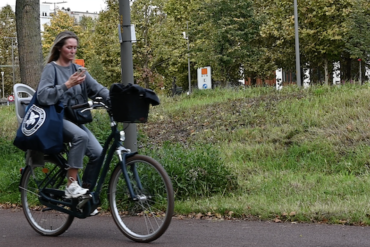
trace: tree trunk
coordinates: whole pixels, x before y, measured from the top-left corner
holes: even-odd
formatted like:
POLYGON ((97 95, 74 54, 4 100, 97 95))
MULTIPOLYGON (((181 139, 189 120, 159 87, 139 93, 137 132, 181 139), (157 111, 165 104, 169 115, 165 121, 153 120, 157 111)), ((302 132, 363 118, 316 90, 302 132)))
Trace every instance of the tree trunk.
POLYGON ((40 27, 40 0, 16 0, 16 23, 18 44, 19 60, 21 82, 35 89, 39 83, 43 67, 43 61, 41 40, 40 27))
POLYGON ((328 65, 328 61, 325 57, 324 61, 324 65, 325 79, 325 85, 329 85, 329 70, 328 65))
POLYGON ((251 86, 253 87, 257 85, 257 74, 254 72, 253 71, 251 78, 251 86))
POLYGON ((349 55, 345 57, 345 63, 344 80, 347 82, 351 82, 352 80, 351 69, 352 71, 352 61, 350 57, 349 56, 349 55))

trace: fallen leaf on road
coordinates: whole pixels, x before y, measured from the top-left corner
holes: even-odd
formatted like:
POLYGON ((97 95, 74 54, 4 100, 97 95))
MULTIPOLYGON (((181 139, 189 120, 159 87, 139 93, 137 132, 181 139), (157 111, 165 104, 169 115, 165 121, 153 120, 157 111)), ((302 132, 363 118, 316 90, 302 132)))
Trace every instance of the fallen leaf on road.
POLYGON ((202 213, 198 213, 195 217, 195 219, 200 219, 204 216, 203 215, 202 213))
POLYGON ((281 223, 281 220, 277 218, 275 218, 274 221, 276 223, 281 223))

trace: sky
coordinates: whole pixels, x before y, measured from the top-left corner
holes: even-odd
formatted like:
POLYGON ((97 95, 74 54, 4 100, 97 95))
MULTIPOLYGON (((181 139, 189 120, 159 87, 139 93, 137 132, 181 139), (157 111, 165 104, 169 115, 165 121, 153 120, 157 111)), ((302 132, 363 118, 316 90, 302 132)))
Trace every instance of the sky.
MULTIPOLYGON (((66 3, 62 3, 56 4, 56 6, 67 8, 69 7, 72 11, 87 12, 85 11, 92 12, 98 12, 102 10, 106 7, 105 0, 40 0, 40 4, 46 4, 42 2, 54 3, 63 2, 68 2, 66 3)), ((0 0, 0 8, 1 8, 7 5, 7 4, 15 6, 16 0, 0 0)), ((54 4, 50 4, 50 8, 52 9, 54 8, 54 4)))

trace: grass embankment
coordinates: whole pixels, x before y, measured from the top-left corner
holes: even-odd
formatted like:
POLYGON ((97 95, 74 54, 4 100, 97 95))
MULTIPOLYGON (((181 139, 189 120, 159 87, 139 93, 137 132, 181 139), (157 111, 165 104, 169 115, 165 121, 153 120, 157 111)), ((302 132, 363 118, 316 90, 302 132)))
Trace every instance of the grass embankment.
MULTIPOLYGON (((161 97, 161 105, 151 108, 149 124, 138 125, 140 152, 148 154, 159 160, 167 169, 172 179, 177 192, 176 213, 187 214, 209 213, 220 216, 299 221, 318 221, 353 224, 370 224, 369 214, 370 184, 370 130, 370 90, 369 86, 347 85, 339 87, 314 87, 304 90, 293 87, 286 87, 279 93, 272 88, 222 89, 195 92, 190 96, 183 95, 172 98, 161 97)), ((13 108, 9 112, 10 107, 1 107, 1 137, 0 202, 20 203, 17 193, 17 171, 23 162, 21 154, 11 146, 11 140, 16 128, 13 108)), ((91 128, 104 134, 99 124, 95 122, 91 128)))

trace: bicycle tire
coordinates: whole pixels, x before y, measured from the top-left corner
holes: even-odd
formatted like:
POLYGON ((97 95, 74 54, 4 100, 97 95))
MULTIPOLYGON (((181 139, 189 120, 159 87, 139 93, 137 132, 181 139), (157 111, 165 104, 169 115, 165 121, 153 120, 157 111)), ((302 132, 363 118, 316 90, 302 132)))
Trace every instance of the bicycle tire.
POLYGON ((135 201, 131 198, 122 172, 120 162, 113 171, 109 184, 109 200, 111 212, 114 220, 121 232, 130 239, 137 242, 150 242, 160 237, 167 229, 170 224, 174 210, 174 194, 171 181, 163 167, 156 161, 149 157, 141 155, 136 155, 125 160, 132 187, 136 194, 141 196, 142 199, 135 201), (132 169, 134 164, 139 174, 143 190, 139 189, 137 184, 134 179, 132 169))
MULTIPOLYGON (((46 175, 50 174, 57 165, 55 161, 45 161, 45 165, 42 167, 33 167, 27 166, 23 172, 22 180, 20 185, 21 193, 21 200, 23 208, 23 211, 28 222, 33 229, 40 234, 46 236, 57 236, 65 232, 69 228, 73 221, 74 217, 65 213, 48 208, 39 201, 38 193, 39 191, 36 181, 42 181, 46 175)), ((59 178, 65 180, 61 186, 53 186, 53 189, 65 190, 62 186, 65 186, 66 182, 65 178, 59 178)))

